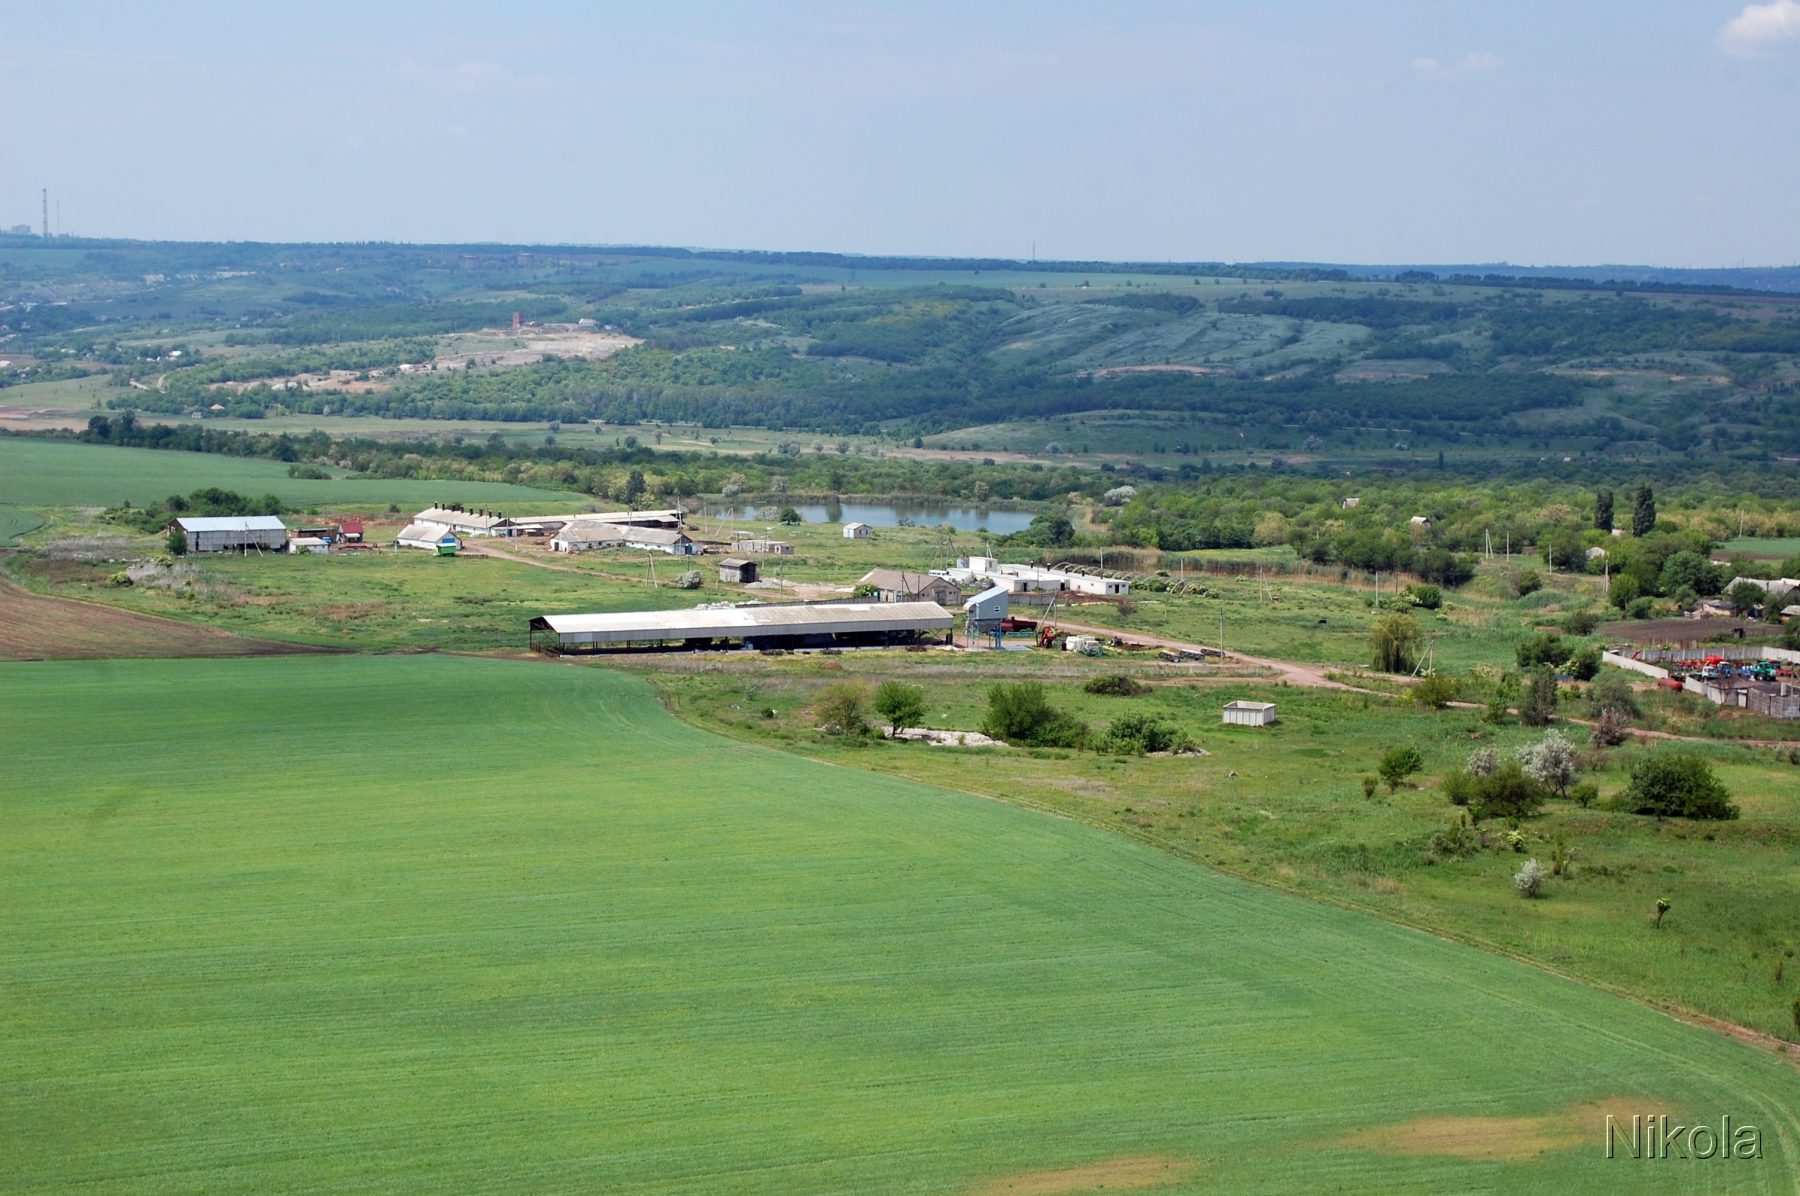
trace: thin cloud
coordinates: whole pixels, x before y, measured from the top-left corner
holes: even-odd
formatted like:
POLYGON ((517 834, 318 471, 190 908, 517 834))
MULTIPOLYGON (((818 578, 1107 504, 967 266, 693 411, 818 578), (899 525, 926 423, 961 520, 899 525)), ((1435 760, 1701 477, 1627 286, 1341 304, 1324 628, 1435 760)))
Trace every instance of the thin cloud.
POLYGON ((496 62, 466 61, 446 66, 424 63, 409 59, 400 64, 397 74, 402 83, 429 91, 476 95, 493 94, 534 94, 550 90, 556 83, 549 76, 517 74, 496 62))
POLYGON ((1470 52, 1451 62, 1447 63, 1433 57, 1423 57, 1415 58, 1412 65, 1415 73, 1421 78, 1433 82, 1448 83, 1470 77, 1492 73, 1503 65, 1503 60, 1497 55, 1485 52, 1470 52))
POLYGON ((1747 4, 1739 14, 1723 26, 1718 35, 1718 43, 1727 54, 1742 58, 1765 57, 1782 51, 1800 43, 1800 0, 1771 0, 1767 3, 1747 4))

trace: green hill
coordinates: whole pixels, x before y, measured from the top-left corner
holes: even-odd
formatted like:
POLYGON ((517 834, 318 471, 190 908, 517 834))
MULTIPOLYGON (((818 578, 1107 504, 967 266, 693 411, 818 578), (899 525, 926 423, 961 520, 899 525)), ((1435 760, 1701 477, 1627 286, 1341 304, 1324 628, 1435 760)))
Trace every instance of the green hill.
POLYGON ((1532 968, 1350 913, 1262 890, 1068 820, 725 741, 672 721, 642 684, 598 668, 420 657, 7 665, 0 695, 11 765, 0 809, 0 969, 5 1191, 366 1190, 664 1192, 1067 1192, 1138 1187, 1170 1192, 1793 1191, 1800 1175, 1800 1078, 1784 1060, 1532 968), (1599 1129, 1607 1109, 1760 1127, 1761 1159, 1607 1160, 1599 1129))

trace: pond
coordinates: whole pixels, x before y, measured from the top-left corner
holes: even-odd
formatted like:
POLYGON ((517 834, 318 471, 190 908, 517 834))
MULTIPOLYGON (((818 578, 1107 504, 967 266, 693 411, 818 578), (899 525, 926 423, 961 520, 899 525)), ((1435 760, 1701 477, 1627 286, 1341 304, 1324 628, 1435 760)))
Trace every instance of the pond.
POLYGON ((995 534, 1009 534, 1024 530, 1034 518, 1034 512, 971 506, 958 506, 925 502, 900 503, 828 502, 769 503, 749 505, 704 505, 704 518, 773 524, 777 513, 783 505, 792 505, 806 523, 832 523, 863 522, 875 527, 894 527, 906 523, 919 526, 936 527, 947 523, 961 533, 984 529, 995 534))

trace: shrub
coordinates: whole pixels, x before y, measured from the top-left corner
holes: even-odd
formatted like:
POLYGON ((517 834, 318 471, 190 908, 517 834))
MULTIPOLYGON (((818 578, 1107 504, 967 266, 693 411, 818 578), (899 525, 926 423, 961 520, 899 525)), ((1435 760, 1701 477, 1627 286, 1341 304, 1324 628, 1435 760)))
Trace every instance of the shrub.
POLYGON ((1515 886, 1522 895, 1529 899, 1541 896, 1546 875, 1545 868, 1534 858, 1526 861, 1515 874, 1513 879, 1515 886))
POLYGON ((1589 646, 1574 653, 1567 662, 1568 673, 1574 679, 1580 681, 1591 681, 1600 671, 1602 655, 1601 649, 1596 646, 1589 646))
POLYGON ((1618 711, 1633 717, 1640 716, 1641 710, 1631 683, 1624 673, 1615 669, 1601 671, 1587 691, 1587 703, 1591 712, 1598 715, 1610 710, 1618 711))
POLYGON ((1554 838, 1551 857, 1551 875, 1557 877, 1570 878, 1574 877, 1575 865, 1581 854, 1580 849, 1569 844, 1563 836, 1559 834, 1554 838))
POLYGON ((1115 720, 1101 737, 1097 745, 1098 750, 1117 755, 1144 755, 1149 753, 1173 751, 1186 744, 1186 736, 1176 727, 1149 715, 1133 713, 1115 720))
POLYGON ((1654 598, 1647 596, 1632 599, 1626 610, 1628 617, 1635 620, 1646 620, 1652 617, 1655 607, 1654 598))
POLYGON ((1606 747, 1616 746, 1624 742, 1629 736, 1630 719, 1624 712, 1611 708, 1602 711, 1591 732, 1592 743, 1606 747))
POLYGON ((1496 725, 1502 724, 1508 716, 1511 708, 1517 699, 1518 685, 1516 676, 1502 673, 1488 697, 1483 716, 1486 722, 1496 725))
POLYGON ((1402 673, 1412 671, 1422 637, 1417 622, 1408 614, 1391 614, 1377 620, 1370 633, 1373 667, 1384 672, 1402 673))
POLYGON ((1407 745, 1396 745, 1386 749, 1377 766, 1377 773, 1389 789, 1390 793, 1395 792, 1404 780, 1423 768, 1423 759, 1417 748, 1407 745))
POLYGON ((1372 799, 1374 796, 1379 784, 1378 778, 1371 775, 1365 775, 1361 781, 1363 793, 1365 799, 1372 799))
POLYGON ((1507 760, 1498 765, 1492 773, 1483 777, 1469 777, 1465 791, 1472 816, 1477 822, 1494 817, 1518 818, 1535 814, 1541 809, 1547 797, 1545 788, 1526 774, 1518 760, 1507 760))
POLYGON ((1525 640, 1516 649, 1517 662, 1522 669, 1542 665, 1557 666, 1568 658, 1568 650, 1560 635, 1553 633, 1543 633, 1525 640))
POLYGON ((1541 666, 1531 672, 1519 709, 1521 721, 1530 726, 1544 726, 1549 724, 1554 717, 1558 696, 1554 674, 1548 666, 1541 666))
POLYGON ((1466 773, 1476 777, 1484 777, 1492 774, 1500 763, 1497 750, 1491 746, 1483 746, 1472 751, 1465 765, 1466 773))
POLYGON ((1585 810, 1592 805, 1599 797, 1598 786, 1591 782, 1583 782, 1570 788, 1568 797, 1585 810))
POLYGON ((907 727, 917 725, 923 718, 926 707, 924 689, 895 680, 884 681, 877 689, 874 698, 874 708, 887 722, 895 734, 907 727))
POLYGON ((1427 843, 1430 855, 1440 858, 1462 859, 1474 855, 1479 849, 1479 842, 1473 829, 1465 817, 1449 824, 1445 829, 1435 832, 1427 843))
POLYGON ((1705 760, 1692 754, 1677 752, 1660 752, 1647 757, 1632 770, 1631 780, 1622 797, 1623 805, 1634 813, 1662 817, 1681 817, 1699 820, 1729 820, 1739 817, 1739 810, 1705 760))
POLYGON ((1536 571, 1526 570, 1516 575, 1513 580, 1513 588, 1517 596, 1524 597, 1536 592, 1542 588, 1542 579, 1536 571))
POLYGON ((1443 674, 1435 673, 1423 679, 1411 690, 1409 697, 1412 702, 1431 709, 1443 709, 1458 697, 1460 688, 1455 679, 1443 674))
POLYGON ((868 714, 869 694, 867 686, 860 683, 844 681, 831 684, 822 689, 814 704, 814 711, 821 729, 828 734, 844 737, 861 737, 869 732, 868 714))
POLYGON ((681 573, 676 580, 676 587, 683 590, 697 590, 703 587, 703 576, 699 570, 688 570, 681 573))
POLYGON ((979 729, 985 734, 1003 742, 1054 747, 1077 747, 1086 739, 1087 728, 1065 712, 1050 705, 1044 687, 1034 680, 1012 683, 998 683, 989 689, 988 707, 979 729))
POLYGON ((1654 925, 1657 929, 1661 928, 1664 919, 1672 907, 1672 903, 1666 898, 1659 898, 1655 903, 1655 910, 1654 925))
POLYGON ((1427 610, 1438 610, 1442 604, 1442 588, 1434 584, 1414 584, 1408 586, 1404 592, 1411 604, 1427 610))
POLYGON ((1137 696, 1147 692, 1150 687, 1125 674, 1109 674, 1090 679, 1083 687, 1086 693, 1105 696, 1137 696))
POLYGON ((1576 775, 1575 749, 1572 743, 1558 731, 1551 730, 1538 742, 1521 748, 1518 757, 1525 774, 1560 797, 1565 796, 1576 775))
POLYGON ((1598 614, 1588 611, 1570 612, 1564 617, 1561 624, 1564 630, 1572 635, 1585 637, 1591 635, 1600 622, 1598 614))
POLYGON ((185 556, 188 550, 188 540, 185 532, 179 525, 170 529, 165 542, 167 550, 172 556, 185 556))

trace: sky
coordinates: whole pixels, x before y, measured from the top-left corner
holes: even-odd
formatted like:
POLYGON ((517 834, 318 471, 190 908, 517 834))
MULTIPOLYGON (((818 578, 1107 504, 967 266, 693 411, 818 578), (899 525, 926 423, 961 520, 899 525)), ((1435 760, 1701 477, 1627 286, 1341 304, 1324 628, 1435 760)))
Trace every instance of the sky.
POLYGON ((212 4, 0 0, 0 224, 37 223, 44 186, 63 233, 165 239, 649 244, 891 254, 1089 259, 1708 266, 1800 264, 1800 0, 1283 0, 894 2, 400 3, 212 4))

